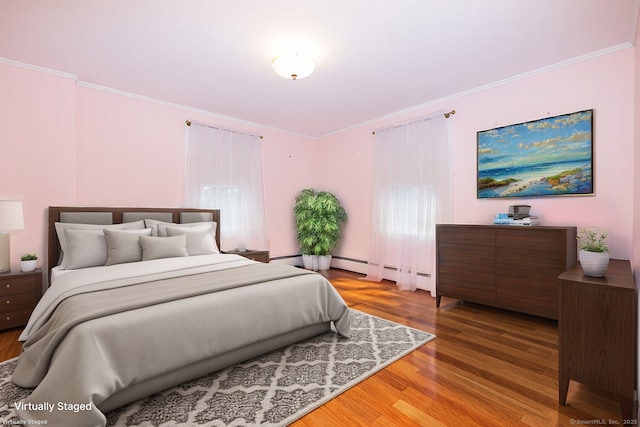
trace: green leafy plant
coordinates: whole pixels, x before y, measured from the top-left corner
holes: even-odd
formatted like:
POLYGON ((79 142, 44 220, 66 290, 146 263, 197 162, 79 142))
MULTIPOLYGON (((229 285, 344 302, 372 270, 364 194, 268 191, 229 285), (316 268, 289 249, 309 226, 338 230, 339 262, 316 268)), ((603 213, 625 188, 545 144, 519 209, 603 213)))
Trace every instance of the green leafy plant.
POLYGON ((578 239, 581 241, 580 245, 580 249, 591 252, 608 252, 608 247, 605 241, 608 235, 607 231, 602 231, 595 227, 582 229, 578 235, 578 239))
POLYGON ((307 255, 329 255, 332 249, 340 242, 342 226, 347 220, 347 214, 337 198, 332 193, 325 191, 316 192, 312 189, 305 189, 295 198, 294 212, 296 227, 297 238, 302 254, 307 255))
POLYGON ((38 259, 37 255, 34 253, 30 254, 26 254, 21 256, 21 261, 25 261, 36 260, 38 259))

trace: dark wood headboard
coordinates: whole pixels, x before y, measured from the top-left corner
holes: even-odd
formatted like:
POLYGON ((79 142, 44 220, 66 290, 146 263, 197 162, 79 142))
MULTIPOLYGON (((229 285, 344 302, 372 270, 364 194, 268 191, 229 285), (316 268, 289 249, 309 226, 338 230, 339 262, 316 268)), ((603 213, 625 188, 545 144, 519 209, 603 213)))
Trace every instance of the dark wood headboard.
POLYGON ((110 212, 112 215, 112 224, 122 223, 123 213, 159 213, 157 212, 170 213, 172 216, 172 222, 179 223, 181 213, 212 213, 212 220, 218 224, 216 228, 216 243, 220 248, 220 211, 216 209, 173 208, 151 208, 129 207, 88 207, 66 206, 50 206, 48 210, 48 272, 57 265, 61 250, 55 227, 55 223, 60 221, 61 213, 74 212, 110 212))

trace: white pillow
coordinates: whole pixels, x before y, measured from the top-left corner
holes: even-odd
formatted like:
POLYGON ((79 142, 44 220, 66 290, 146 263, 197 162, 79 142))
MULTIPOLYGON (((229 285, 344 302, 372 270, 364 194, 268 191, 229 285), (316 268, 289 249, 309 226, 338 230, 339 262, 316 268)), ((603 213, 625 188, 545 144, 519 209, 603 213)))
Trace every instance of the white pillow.
MULTIPOLYGON (((62 252, 62 259, 59 264, 61 268, 67 268, 66 256, 65 255, 68 250, 67 240, 65 230, 75 229, 76 230, 98 230, 102 231, 104 229, 144 229, 144 221, 141 220, 132 222, 119 224, 102 225, 75 223, 68 223, 56 222, 55 225, 56 231, 62 252)), ((106 248, 106 241, 105 246, 106 248)))
POLYGON ((64 253, 65 269, 77 269, 104 265, 107 258, 107 248, 104 234, 101 229, 89 230, 83 230, 69 229, 64 231, 66 238, 66 249, 64 253))
POLYGON ((172 226, 177 224, 176 223, 168 222, 152 219, 145 219, 144 222, 145 222, 145 226, 146 228, 150 228, 152 231, 151 235, 154 236, 158 236, 158 225, 160 224, 172 226))
POLYGON ((141 261, 142 259, 142 249, 139 240, 139 236, 151 236, 151 229, 133 230, 115 230, 105 229, 103 232, 106 240, 107 256, 106 261, 104 265, 112 265, 116 264, 141 261))
POLYGON ((142 260, 150 260, 154 259, 189 256, 186 247, 186 235, 177 235, 179 236, 167 237, 145 236, 139 236, 139 240, 142 248, 142 260))
POLYGON ((186 245, 187 251, 190 256, 196 255, 215 254, 219 253, 217 246, 211 235, 211 226, 202 226, 198 227, 166 227, 167 236, 186 235, 186 245))
MULTIPOLYGON (((208 227, 212 238, 215 243, 216 241, 216 234, 217 222, 208 221, 204 222, 185 223, 179 224, 159 223, 157 224, 158 230, 158 236, 162 237, 167 236, 167 227, 178 228, 197 228, 208 227)), ((219 251, 216 244, 217 254, 219 251)))

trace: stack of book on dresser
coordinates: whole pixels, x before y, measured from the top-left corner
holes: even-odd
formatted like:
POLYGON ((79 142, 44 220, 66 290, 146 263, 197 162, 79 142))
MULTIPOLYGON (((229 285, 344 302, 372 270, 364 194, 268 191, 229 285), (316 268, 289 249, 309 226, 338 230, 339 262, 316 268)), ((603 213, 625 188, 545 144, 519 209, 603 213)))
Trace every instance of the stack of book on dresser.
POLYGON ((539 224, 538 216, 530 215, 523 217, 515 217, 511 214, 504 213, 500 213, 495 215, 493 222, 494 225, 503 225, 526 226, 535 226, 539 224))

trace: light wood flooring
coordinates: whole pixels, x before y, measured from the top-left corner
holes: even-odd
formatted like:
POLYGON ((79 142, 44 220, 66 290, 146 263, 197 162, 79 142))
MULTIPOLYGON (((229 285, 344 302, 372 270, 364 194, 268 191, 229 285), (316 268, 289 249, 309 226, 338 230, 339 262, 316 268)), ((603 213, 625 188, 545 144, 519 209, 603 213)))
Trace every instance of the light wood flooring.
MULTIPOLYGON (((435 307, 435 300, 425 291, 408 292, 399 290, 390 282, 374 283, 362 280, 360 275, 340 270, 331 270, 326 274, 351 308, 436 334, 437 338, 352 388, 294 423, 295 427, 318 426, 563 426, 586 424, 624 424, 616 397, 574 382, 570 385, 566 408, 558 404, 558 339, 557 322, 472 304, 461 304, 456 300, 443 298, 440 309, 435 307)), ((19 355, 20 347, 17 339, 20 329, 0 333, 0 361, 19 355)))

